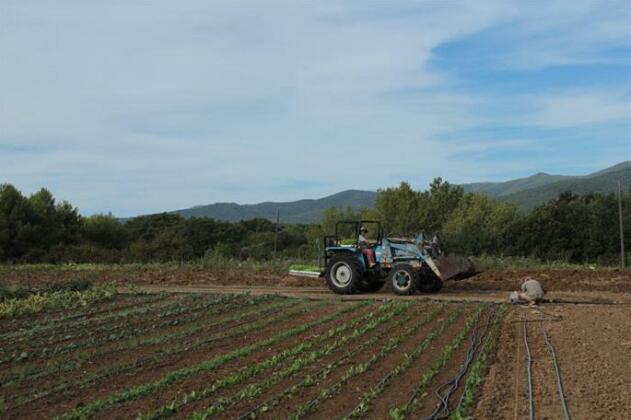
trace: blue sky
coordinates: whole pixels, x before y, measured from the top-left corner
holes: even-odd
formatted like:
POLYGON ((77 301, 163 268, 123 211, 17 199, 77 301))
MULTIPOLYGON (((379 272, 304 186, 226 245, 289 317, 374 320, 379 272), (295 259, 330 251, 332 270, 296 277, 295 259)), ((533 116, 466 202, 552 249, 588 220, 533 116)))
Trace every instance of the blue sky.
POLYGON ((631 158, 631 1, 497 1, 493 0, 357 1, 241 0, 185 1, 0 1, 0 182, 10 182, 28 194, 43 186, 79 207, 83 214, 106 212, 128 216, 221 201, 248 203, 319 197, 350 188, 375 189, 407 181, 422 189, 437 175, 455 183, 504 180, 536 173, 585 174, 631 158))

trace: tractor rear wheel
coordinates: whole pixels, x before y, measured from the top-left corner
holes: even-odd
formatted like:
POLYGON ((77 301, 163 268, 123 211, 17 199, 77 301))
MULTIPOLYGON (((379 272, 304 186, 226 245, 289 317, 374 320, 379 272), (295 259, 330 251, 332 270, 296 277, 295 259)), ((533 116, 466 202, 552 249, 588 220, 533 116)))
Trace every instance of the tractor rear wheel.
POLYGON ((404 263, 398 263, 393 266, 389 274, 389 282, 394 293, 398 295, 413 295, 416 291, 418 280, 418 275, 415 269, 411 265, 404 263))
POLYGON ((419 290, 423 293, 435 293, 439 291, 442 287, 443 283, 441 279, 436 276, 433 272, 427 272, 421 274, 419 278, 418 285, 419 290))
POLYGON ((337 255, 331 258, 326 271, 325 276, 328 287, 337 294, 352 294, 360 288, 361 276, 361 272, 359 262, 355 256, 337 255))

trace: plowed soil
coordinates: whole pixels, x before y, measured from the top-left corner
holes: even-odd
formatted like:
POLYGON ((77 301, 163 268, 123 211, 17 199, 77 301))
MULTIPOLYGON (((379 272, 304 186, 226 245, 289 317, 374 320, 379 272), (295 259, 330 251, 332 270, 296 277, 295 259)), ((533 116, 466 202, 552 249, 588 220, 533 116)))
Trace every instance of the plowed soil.
MULTIPOLYGON (((14 361, 0 366, 0 418, 50 418, 143 384, 155 383, 175 371, 217 358, 357 304, 357 308, 325 323, 223 363, 219 367, 178 379, 167 387, 96 412, 96 418, 124 418, 151 411, 253 366, 273 359, 277 354, 382 308, 407 307, 400 314, 250 396, 264 380, 290 366, 305 353, 275 363, 273 367, 232 383, 197 401, 188 402, 171 414, 180 419, 223 401, 229 401, 217 417, 234 418, 261 404, 271 402, 258 416, 268 418, 286 417, 333 385, 338 384, 352 366, 360 366, 438 306, 445 303, 445 310, 369 367, 368 371, 357 373, 326 398, 321 399, 307 416, 337 418, 349 414, 367 392, 390 372, 456 308, 465 307, 464 313, 436 339, 404 373, 395 377, 373 401, 363 418, 386 419, 391 409, 402 406, 443 349, 464 328, 465 318, 482 305, 486 305, 481 320, 487 319, 491 305, 507 302, 507 292, 518 288, 520 276, 529 275, 539 278, 547 289, 550 302, 537 309, 509 306, 494 342, 495 347, 484 371, 485 379, 477 391, 472 414, 474 418, 528 418, 529 408, 523 328, 526 321, 533 362, 533 389, 535 418, 563 418, 551 354, 543 339, 542 327, 546 329, 556 353, 568 409, 573 418, 631 419, 631 279, 628 271, 604 270, 510 270, 485 272, 466 280, 447 282, 440 294, 397 297, 386 288, 375 294, 361 294, 341 297, 331 293, 320 279, 281 277, 270 274, 231 273, 220 279, 214 271, 186 269, 179 271, 142 270, 131 276, 120 272, 100 273, 97 281, 115 281, 123 293, 131 280, 149 295, 118 294, 114 300, 74 311, 52 311, 30 316, 0 320, 0 355, 15 357, 14 361), (188 336, 155 344, 135 345, 135 339, 155 338, 198 325, 209 325, 188 336), (163 311, 215 300, 220 303, 162 316, 163 311), (43 348, 67 347, 66 353, 38 356, 43 348), (213 320, 243 312, 250 315, 213 325, 213 320), (89 344, 115 333, 122 335, 100 345, 89 344), (108 369, 126 364, 127 369, 107 375, 108 369), (81 379, 99 373, 95 380, 80 384, 81 379), (316 375, 317 381, 304 384, 309 375, 316 375), (371 346, 354 354, 364 343, 371 346), (162 290, 178 293, 155 295, 162 290), (37 396, 31 403, 19 403, 37 396), (294 386, 290 396, 283 394, 294 386), (230 300, 230 293, 240 295, 230 300)), ((436 403, 435 390, 459 371, 468 343, 467 338, 430 383, 412 416, 430 415, 436 403)), ((33 285, 61 281, 60 273, 16 272, 11 281, 29 280, 33 285)), ((454 409, 463 390, 463 384, 453 395, 449 408, 454 409)), ((323 348, 334 339, 327 338, 313 348, 323 348)))
MULTIPOLYGON (((51 392, 27 404, 19 404, 20 399, 35 396, 55 384, 62 386, 69 381, 79 379, 82 370, 41 380, 25 380, 18 386, 2 385, 0 396, 6 403, 1 414, 1 418, 48 418, 64 414, 74 409, 139 385, 154 383, 174 371, 193 366, 204 361, 219 357, 305 323, 316 321, 339 310, 347 311, 328 322, 258 350, 228 361, 217 368, 182 378, 168 387, 141 397, 131 399, 95 413, 97 418, 122 418, 141 413, 148 413, 171 401, 178 401, 187 393, 205 388, 210 384, 230 375, 272 358, 284 350, 297 345, 305 340, 318 338, 333 328, 367 317, 365 322, 380 314, 401 312, 356 339, 350 341, 275 384, 254 398, 245 398, 227 407, 224 414, 231 416, 241 413, 292 386, 301 383, 306 377, 325 369, 345 354, 349 354, 363 342, 372 344, 339 365, 314 386, 309 386, 290 399, 281 399, 275 410, 267 413, 275 417, 291 413, 301 402, 305 402, 318 395, 321 389, 337 382, 350 366, 370 360, 376 352, 416 323, 420 322, 439 306, 431 303, 355 303, 297 300, 295 305, 281 311, 289 311, 299 307, 312 308, 289 318, 282 324, 226 339, 208 348, 202 348, 167 359, 158 364, 141 366, 122 375, 106 376, 89 384, 51 392)), ((449 304, 432 320, 422 325, 395 349, 387 354, 370 369, 345 383, 341 393, 336 393, 321 403, 321 407, 313 413, 317 418, 322 412, 335 416, 352 409, 370 385, 377 382, 394 367, 430 332, 460 304, 449 304), (346 395, 343 406, 337 399, 346 395)), ((256 385, 270 375, 290 365, 293 359, 281 360, 271 371, 264 371, 226 388, 208 398, 187 404, 174 414, 178 417, 185 417, 235 393, 245 386, 256 385)), ((90 359, 89 371, 102 370, 122 361, 114 356, 90 359)), ((123 361, 143 358, 160 349, 153 347, 139 347, 133 351, 122 352, 123 361)), ((445 337, 453 337, 462 327, 465 315, 472 312, 475 306, 471 304, 445 333, 445 337)), ((260 304, 262 312, 281 298, 260 304)), ((150 327, 137 319, 135 325, 130 324, 129 329, 144 325, 150 332, 150 327)), ((347 335, 364 325, 360 322, 343 334, 347 335)), ((321 348, 334 339, 327 338, 314 348, 321 348)), ((245 319, 245 324, 261 321, 255 317, 245 319)), ((45 344, 33 342, 32 351, 45 344)), ((6 351, 10 343, 5 343, 0 350, 6 351)), ((19 363, 29 366, 28 358, 19 363)), ((226 323, 224 329, 230 331, 230 324, 226 323)), ((184 305, 191 299, 180 299, 184 305)), ((174 344, 165 344, 165 350, 174 344)), ((208 294, 208 299, 217 297, 208 294)), ((441 338, 436 345, 443 343, 441 338)))
MULTIPOLYGON (((631 373, 631 312, 628 306, 596 306, 579 305, 545 307, 544 312, 548 320, 543 324, 548 329, 551 342, 555 349, 561 374, 563 387, 570 415, 574 418, 605 419, 627 419, 631 417, 631 383, 628 379, 631 373)), ((527 418, 529 411, 525 349, 523 341, 523 319, 529 319, 528 334, 533 361, 533 386, 535 418, 564 418, 550 354, 544 342, 538 310, 516 309, 506 319, 499 340, 499 347, 494 358, 476 410, 476 418, 527 418)))
POLYGON ((565 269, 516 269, 488 270, 468 279, 448 282, 449 290, 477 290, 506 291, 515 290, 519 284, 519 279, 525 276, 531 276, 541 281, 549 291, 576 292, 602 291, 611 292, 631 292, 631 271, 615 269, 591 269, 587 268, 575 269, 569 268, 565 269))
MULTIPOLYGON (((26 405, 18 407, 11 413, 17 417, 30 416, 46 417, 57 415, 85 402, 107 396, 119 390, 150 381, 154 381, 169 372, 192 365, 228 352, 239 346, 248 345, 272 335, 277 331, 278 325, 271 326, 225 339, 220 339, 207 345, 174 356, 153 364, 147 363, 139 363, 137 368, 122 375, 106 376, 83 387, 70 388, 62 393, 54 393, 47 397, 26 405)), ((164 343, 161 349, 154 347, 141 347, 132 351, 128 351, 90 360, 89 365, 102 369, 117 363, 128 363, 138 360, 144 360, 154 352, 169 349, 174 343, 164 343)), ((335 305, 315 305, 311 303, 312 310, 308 310, 286 321, 282 328, 291 327, 333 312, 335 305)), ((27 394, 34 389, 38 389, 43 384, 37 381, 33 381, 20 388, 20 392, 27 394)), ((54 378, 57 383, 73 379, 77 375, 72 374, 54 378)), ((218 327, 228 331, 234 323, 227 323, 218 327)), ((247 322, 255 322, 257 319, 249 318, 247 322)), ((75 373, 84 374, 89 373, 83 370, 75 373)))
MULTIPOLYGON (((86 279, 123 286, 131 284, 140 285, 169 286, 195 286, 199 287, 220 286, 248 286, 294 288, 313 287, 322 287, 324 283, 323 279, 303 278, 277 274, 270 272, 247 272, 240 270, 220 270, 186 267, 150 268, 123 268, 118 268, 83 271, 62 268, 54 270, 12 270, 5 268, 0 272, 0 285, 34 287, 71 280, 86 279)), ((507 291, 516 289, 519 285, 519 279, 527 275, 532 276, 543 282, 549 291, 572 292, 600 291, 613 292, 631 292, 631 270, 624 270, 604 268, 594 269, 586 268, 534 269, 493 269, 484 271, 468 279, 447 282, 445 286, 448 290, 507 291)))

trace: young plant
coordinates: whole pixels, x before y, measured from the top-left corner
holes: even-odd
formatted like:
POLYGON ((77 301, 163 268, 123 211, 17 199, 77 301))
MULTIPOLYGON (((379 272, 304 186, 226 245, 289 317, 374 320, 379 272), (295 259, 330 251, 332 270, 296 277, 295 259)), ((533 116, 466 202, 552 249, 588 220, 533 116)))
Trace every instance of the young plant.
MULTIPOLYGON (((296 359, 287 367, 271 375, 264 380, 250 385, 238 391, 230 397, 222 398, 204 410, 194 413, 192 417, 197 419, 204 418, 223 412, 227 408, 245 399, 250 399, 259 395, 273 385, 279 382, 283 379, 294 375, 304 368, 316 362, 322 358, 332 353, 344 345, 355 339, 360 337, 396 316, 400 314, 408 308, 411 304, 408 303, 404 304, 390 304, 388 309, 385 313, 378 317, 373 317, 372 312, 368 318, 373 318, 351 332, 351 334, 343 336, 322 349, 312 351, 303 356, 296 359)), ((201 391, 195 391, 194 397, 189 394, 186 402, 195 401, 208 397, 215 391, 218 384, 213 384, 212 386, 201 391)), ((235 379, 239 382, 247 377, 237 375, 235 379)), ((185 404, 177 405, 174 408, 180 407, 185 404)), ((149 418, 156 418, 155 415, 149 418)))
POLYGON ((0 318, 15 317, 37 313, 47 309, 70 309, 80 307, 85 307, 104 300, 111 300, 116 293, 116 288, 112 285, 102 285, 83 291, 56 291, 48 293, 36 294, 23 298, 10 299, 0 302, 0 318))
POLYGON ((334 313, 275 334, 267 338, 251 344, 246 345, 228 353, 213 358, 198 364, 171 372, 156 381, 146 383, 134 386, 126 390, 102 399, 97 399, 62 415, 62 419, 82 419, 112 408, 124 402, 135 400, 167 388, 177 382, 203 372, 211 372, 228 362, 247 355, 258 350, 275 344, 307 331, 312 328, 332 321, 345 313, 370 303, 364 301, 342 308, 334 313))
POLYGON ((455 311, 436 329, 430 332, 422 342, 408 355, 406 354, 400 363, 378 383, 370 388, 363 396, 361 400, 358 404, 344 419, 359 418, 366 414, 370 409, 372 401, 378 397, 389 385, 395 377, 407 371, 414 361, 424 353, 424 352, 435 339, 443 334, 446 329, 462 314, 465 308, 461 307, 455 311))
POLYGON ((465 339, 475 322, 480 316, 485 307, 481 305, 473 314, 468 317, 462 330, 451 342, 444 347, 438 358, 427 372, 422 376, 413 393, 410 399, 402 406, 391 409, 389 413, 391 419, 398 420, 407 418, 417 407, 419 403, 418 396, 423 394, 432 380, 451 358, 455 352, 465 339))
POLYGON ((472 368, 470 373, 465 383, 465 389, 457 407, 450 415, 449 420, 465 420, 471 418, 471 409, 475 400, 475 396, 478 388, 484 381, 484 374, 489 357, 492 353, 495 342, 495 337, 503 319, 506 307, 502 305, 499 310, 497 315, 493 322, 492 328, 485 343, 482 348, 477 360, 472 368))
POLYGON ((297 420, 304 417, 309 414, 313 413, 323 401, 340 392, 347 382, 354 377, 361 375, 378 362, 386 357, 420 328, 427 323, 427 319, 420 319, 410 326, 402 333, 397 336, 390 338, 382 347, 379 352, 366 361, 352 365, 338 382, 328 388, 321 390, 320 394, 315 398, 298 408, 289 418, 293 420, 297 420))

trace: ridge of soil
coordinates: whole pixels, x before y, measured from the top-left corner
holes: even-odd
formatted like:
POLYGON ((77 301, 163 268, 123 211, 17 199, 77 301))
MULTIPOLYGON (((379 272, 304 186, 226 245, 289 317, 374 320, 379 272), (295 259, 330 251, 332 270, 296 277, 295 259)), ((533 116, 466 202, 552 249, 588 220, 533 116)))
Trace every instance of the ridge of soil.
MULTIPOLYGON (((402 355, 415 347, 455 306, 467 302, 469 313, 482 302, 507 302, 507 291, 516 288, 520 275, 535 274, 549 291, 550 302, 535 310, 509 306, 498 333, 495 346, 486 366, 484 380, 476 390, 473 418, 523 418, 528 416, 527 380, 522 317, 529 318, 528 337, 533 358, 534 402, 536 418, 558 418, 562 414, 550 352, 544 342, 538 311, 543 310, 547 332, 556 351, 568 407, 573 418, 631 419, 631 312, 628 306, 631 300, 629 271, 603 270, 491 270, 470 279, 447 283, 439 294, 399 297, 386 290, 373 294, 335 295, 318 279, 292 279, 283 284, 284 277, 258 273, 248 276, 238 271, 214 282, 198 283, 198 277, 215 275, 209 269, 184 270, 187 274, 177 280, 178 270, 139 270, 138 281, 159 281, 138 286, 139 290, 179 292, 160 295, 117 294, 111 301, 97 303, 93 307, 49 311, 27 316, 0 320, 4 339, 0 341, 0 353, 11 355, 12 336, 17 344, 14 350, 36 352, 48 345, 71 344, 139 328, 147 330, 138 337, 156 337, 184 326, 205 325, 199 332, 162 343, 101 353, 115 347, 117 340, 91 349, 76 349, 54 359, 59 360, 88 356, 85 365, 65 372, 55 372, 14 385, 0 385, 0 418, 49 418, 79 406, 147 382, 153 382, 168 373, 226 353, 319 318, 352 304, 345 301, 366 301, 365 306, 279 342, 230 361, 212 371, 199 373, 171 384, 166 389, 97 413, 96 418, 127 417, 139 412, 146 413, 192 390, 204 388, 215 380, 238 372, 345 322, 377 309, 382 301, 406 301, 410 306, 402 313, 270 387, 254 398, 245 398, 221 413, 220 417, 240 415, 338 360, 345 353, 374 337, 379 339, 372 347, 347 360, 315 384, 269 408, 260 415, 267 418, 284 417, 340 379, 351 365, 369 360, 389 339, 402 333, 409 324, 397 325, 403 317, 412 316, 412 322, 443 303, 447 309, 365 372, 350 379, 340 392, 321 402, 311 417, 337 417, 348 414, 367 390, 402 361, 402 355), (235 301, 247 301, 256 295, 287 295, 300 298, 295 305, 268 307, 284 298, 261 301, 261 308, 243 318, 214 326, 206 325, 213 317, 203 317, 188 324, 162 325, 156 328, 141 315, 123 315, 136 305, 153 309, 143 315, 150 317, 172 301, 191 306, 198 299, 213 299, 226 294, 239 294, 235 301), (117 375, 103 376, 83 386, 75 385, 19 407, 11 406, 15 393, 24 398, 57 384, 122 363, 134 363, 133 367, 117 375), (183 351, 154 361, 153 354, 176 348, 183 351), (314 308, 294 315, 291 308, 314 308), (216 342, 200 343, 218 333, 216 342), (275 322, 249 329, 270 318, 275 322), (222 332, 239 332, 227 338, 222 332), (86 335, 75 334, 85 328, 86 335)), ((406 401, 415 385, 445 345, 453 339, 465 321, 463 314, 416 359, 407 371, 395 378, 372 403, 366 418, 387 418, 390 409, 406 401)), ((193 402, 174 415, 178 417, 187 415, 289 366, 296 359, 288 358, 266 372, 252 376, 240 384, 223 389, 203 401, 193 402)), ((461 363, 468 337, 430 384, 418 414, 429 414, 436 400, 432 391, 452 377, 461 363)), ((23 368, 44 367, 49 358, 16 361, 1 375, 5 380, 23 368)), ((244 303, 221 312, 220 317, 248 308, 244 303)), ((194 312, 166 316, 163 320, 182 320, 194 312)), ((121 270, 107 275, 111 279, 125 272, 121 270)), ((43 271, 36 280, 48 281, 43 271)), ((323 348, 330 338, 312 348, 323 348)), ((458 399, 461 389, 451 398, 458 399)))
MULTIPOLYGON (((338 323, 342 323, 361 316, 374 308, 367 306, 357 311, 345 314, 333 321, 318 326, 311 330, 296 336, 282 343, 278 343, 274 346, 258 350, 246 356, 230 362, 210 372, 199 374, 181 381, 177 385, 165 390, 121 406, 114 410, 107 412, 108 416, 112 415, 116 417, 117 413, 122 414, 126 412, 141 413, 147 413, 158 408, 166 403, 173 401, 192 391, 202 389, 208 386, 218 379, 239 371, 246 367, 252 366, 300 343, 306 338, 323 334, 338 323)), ((322 312, 310 314, 301 321, 306 323, 317 319, 322 316, 322 312)), ((186 412, 195 404, 190 404, 182 410, 178 410, 177 415, 182 418, 182 413, 186 412)), ((202 405, 209 401, 215 399, 215 395, 211 399, 203 400, 202 405)), ((292 328, 287 326, 283 326, 280 331, 292 328)), ((299 325, 293 319, 291 325, 299 325)))
MULTIPOLYGON (((132 363, 136 367, 132 370, 132 374, 137 375, 143 371, 171 363, 175 363, 182 359, 187 353, 186 351, 174 354, 163 359, 155 361, 147 358, 149 356, 162 350, 168 350, 183 343, 181 341, 177 342, 169 341, 170 342, 151 345, 145 345, 131 348, 115 349, 116 343, 111 343, 115 350, 96 353, 85 360, 80 368, 64 372, 62 377, 54 373, 19 385, 15 388, 23 392, 34 389, 40 389, 79 378, 84 375, 98 372, 104 366, 132 363)), ((61 392, 65 396, 70 395, 72 390, 76 391, 97 386, 101 382, 110 378, 111 374, 96 378, 87 384, 61 392)), ((226 323, 214 326, 207 330, 202 331, 202 334, 216 333, 231 327, 240 325, 243 321, 227 321, 226 323)), ((196 351, 208 351, 220 345, 225 341, 230 341, 233 337, 225 337, 197 347, 196 351)), ((262 314, 258 313, 249 317, 252 322, 262 314)), ((166 329, 151 334, 148 336, 160 336, 166 329)), ((51 398, 60 392, 54 392, 45 398, 51 398)), ((260 330, 274 330, 274 325, 260 330)), ((195 341, 190 341, 191 347, 195 341)), ((179 340, 186 340, 187 336, 179 340)), ((131 374, 122 372, 118 374, 131 374)), ((201 323, 206 321, 201 319, 201 323)))
MULTIPOLYGON (((334 351, 311 364, 306 366, 298 372, 274 385, 256 397, 252 399, 245 400, 221 413, 221 417, 231 418, 236 417, 253 406, 254 407, 290 387, 299 383, 309 375, 314 374, 339 359, 341 355, 348 351, 352 351, 354 347, 358 345, 358 342, 365 342, 379 334, 386 332, 389 337, 397 317, 406 316, 409 312, 413 312, 415 308, 411 307, 406 309, 406 312, 396 316, 381 324, 374 329, 359 337, 354 341, 349 341, 334 351)), ((183 416, 187 417, 195 411, 209 406, 216 402, 220 396, 229 396, 234 394, 235 389, 231 389, 206 401, 202 401, 191 405, 181 412, 183 416)), ((247 383, 238 386, 241 388, 249 383, 255 383, 262 378, 257 378, 247 383)), ((280 366, 267 374, 270 375, 280 370, 286 366, 280 366)))
MULTIPOLYGON (((177 361, 169 360, 160 362, 151 370, 145 370, 135 373, 113 377, 108 377, 96 383, 92 383, 87 387, 73 390, 68 394, 55 395, 50 399, 46 398, 40 401, 6 411, 13 417, 21 417, 27 415, 39 415, 54 416, 73 409, 80 404, 106 397, 135 385, 156 380, 168 372, 192 365, 231 351, 235 349, 235 343, 239 346, 250 344, 273 335, 277 332, 277 326, 252 332, 247 335, 222 341, 206 350, 202 349, 192 354, 190 352, 180 356, 177 361)), ((335 305, 327 305, 319 310, 306 313, 289 320, 286 325, 295 326, 324 315, 335 312, 335 305)))
MULTIPOLYGON (((363 374, 355 377, 347 383, 343 398, 331 399, 324 403, 310 418, 316 418, 321 416, 327 418, 338 418, 347 414, 361 401, 363 394, 376 384, 402 361, 406 354, 411 353, 427 336, 443 320, 449 316, 449 310, 454 308, 448 308, 448 310, 442 313, 438 320, 422 327, 417 333, 410 337, 397 348, 394 353, 379 362, 376 366, 363 374)), ((464 311, 449 328, 451 332, 456 331, 463 326, 466 318, 472 311, 472 307, 464 311)), ((391 401, 386 400, 391 406, 391 401)))
MULTIPOLYGON (((388 330, 380 339, 371 345, 374 347, 352 357, 347 359, 333 370, 330 374, 320 380, 317 384, 301 389, 298 394, 294 395, 289 399, 284 399, 269 412, 263 413, 258 417, 265 418, 286 418, 299 407, 316 397, 323 390, 337 383, 345 374, 350 366, 368 361, 389 340, 406 330, 409 325, 404 323, 388 330)), ((244 411, 244 407, 242 407, 228 413, 237 415, 244 411)), ((329 398, 336 401, 341 395, 337 394, 329 398)), ((309 373, 303 372, 300 379, 304 379, 309 373)), ((324 362, 320 364, 320 368, 327 366, 324 362)), ((256 405, 257 404, 249 404, 248 407, 256 405)), ((313 373, 319 370, 314 368, 313 373)), ((315 413, 321 413, 318 409, 315 413)))
MULTIPOLYGON (((561 374, 564 391, 570 415, 574 418, 615 419, 628 419, 631 415, 631 384, 628 380, 631 364, 631 312, 625 306, 597 306, 579 305, 575 306, 544 306, 544 314, 561 318, 558 322, 545 322, 551 342, 555 349, 561 374)), ((474 413, 474 418, 489 418, 528 417, 527 378, 521 314, 514 310, 511 315, 506 317, 498 342, 498 350, 493 358, 474 413)), ((533 360, 533 384, 535 413, 538 418, 556 418, 563 417, 550 355, 544 343, 539 322, 529 323, 528 334, 533 360)), ((538 320, 538 312, 525 310, 527 316, 538 320)))
MULTIPOLYGON (((299 288, 310 287, 325 288, 323 279, 298 277, 266 271, 258 272, 247 272, 239 269, 223 270, 196 267, 128 268, 103 268, 86 271, 68 269, 44 270, 4 270, 0 284, 7 286, 38 287, 59 282, 89 278, 98 283, 111 283, 117 286, 136 285, 176 286, 254 286, 299 288)), ((602 291, 631 293, 631 270, 622 270, 614 268, 497 268, 485 270, 466 280, 447 281, 444 286, 450 290, 483 290, 506 291, 515 290, 519 285, 519 279, 525 276, 531 276, 540 280, 549 290, 564 291, 602 291)))

